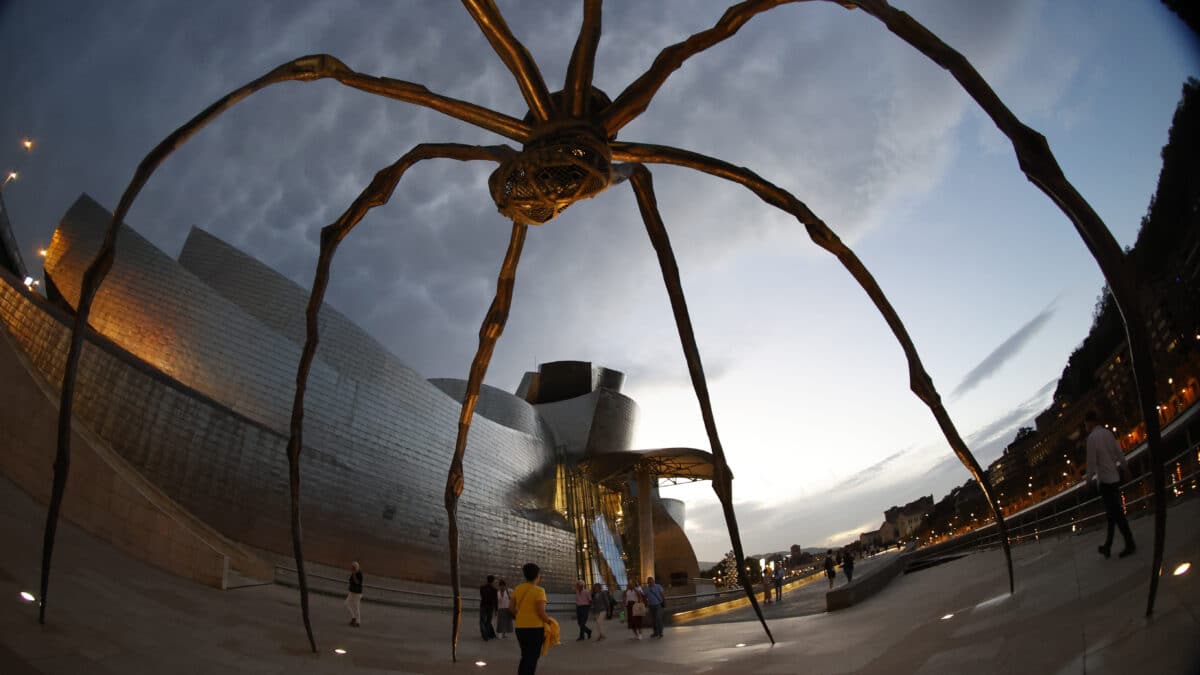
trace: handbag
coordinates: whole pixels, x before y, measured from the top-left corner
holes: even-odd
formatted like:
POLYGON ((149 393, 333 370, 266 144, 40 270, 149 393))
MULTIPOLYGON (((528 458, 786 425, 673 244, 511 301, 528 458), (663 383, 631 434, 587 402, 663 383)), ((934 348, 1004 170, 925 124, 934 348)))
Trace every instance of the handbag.
POLYGON ((641 617, 645 616, 646 612, 646 604, 639 600, 633 604, 633 616, 637 617, 641 617))

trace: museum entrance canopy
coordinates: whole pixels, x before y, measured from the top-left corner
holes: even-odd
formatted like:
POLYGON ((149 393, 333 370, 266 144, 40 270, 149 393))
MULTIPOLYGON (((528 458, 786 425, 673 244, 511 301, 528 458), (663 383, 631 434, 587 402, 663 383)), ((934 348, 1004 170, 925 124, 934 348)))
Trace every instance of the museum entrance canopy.
POLYGON ((580 467, 586 470, 596 482, 602 483, 643 472, 674 483, 708 480, 713 478, 713 454, 694 448, 659 448, 613 452, 593 455, 580 462, 580 467))

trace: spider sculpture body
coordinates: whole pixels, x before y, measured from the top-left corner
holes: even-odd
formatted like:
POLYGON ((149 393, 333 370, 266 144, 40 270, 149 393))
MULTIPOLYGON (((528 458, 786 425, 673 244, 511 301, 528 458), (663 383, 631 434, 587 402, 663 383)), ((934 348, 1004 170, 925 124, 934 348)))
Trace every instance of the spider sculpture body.
MULTIPOLYGON (((714 459, 713 486, 722 506, 741 577, 746 569, 732 499, 732 481, 709 399, 705 377, 670 243, 657 206, 648 164, 670 164, 687 167, 743 185, 768 204, 794 216, 818 246, 834 254, 870 297, 903 349, 908 363, 911 390, 929 407, 953 452, 978 482, 994 514, 1006 556, 1010 593, 1013 589, 1013 572, 1004 520, 987 477, 950 419, 902 321, 866 267, 823 221, 795 196, 745 169, 683 149, 614 140, 619 130, 646 110, 659 88, 688 58, 728 38, 755 16, 791 0, 748 0, 730 7, 715 25, 663 50, 646 72, 612 100, 591 85, 594 59, 601 32, 601 0, 584 0, 582 25, 561 91, 551 94, 530 54, 513 35, 492 0, 462 0, 465 7, 515 79, 529 109, 523 119, 430 92, 423 85, 358 73, 330 55, 306 56, 284 64, 215 102, 156 146, 139 166, 115 211, 103 245, 84 276, 62 386, 57 453, 43 549, 40 620, 44 622, 54 535, 69 466, 71 409, 83 335, 96 290, 112 264, 118 225, 157 166, 201 127, 244 98, 273 83, 331 78, 347 86, 436 110, 520 143, 522 147, 422 143, 381 171, 336 221, 322 229, 317 267, 307 311, 307 337, 298 368, 288 453, 290 470, 292 536, 299 580, 302 614, 310 646, 317 651, 309 618, 299 512, 299 457, 302 445, 305 386, 318 341, 318 317, 336 248, 370 209, 387 202, 407 168, 425 159, 485 160, 499 163, 488 184, 499 211, 512 222, 512 237, 501 267, 495 298, 482 324, 478 350, 472 363, 444 495, 449 524, 449 571, 454 595, 451 652, 455 659, 461 610, 456 509, 463 487, 463 458, 475 404, 495 345, 507 320, 519 258, 529 225, 549 222, 567 207, 628 179, 662 271, 714 459)), ((1155 537, 1147 614, 1153 611, 1165 531, 1164 481, 1160 432, 1153 406, 1153 364, 1132 281, 1123 266, 1121 249, 1101 220, 1063 174, 1043 137, 1019 121, 966 59, 907 14, 889 6, 886 0, 851 0, 837 3, 881 20, 887 28, 951 73, 1009 139, 1027 178, 1051 198, 1070 219, 1099 264, 1125 320, 1152 460, 1155 493, 1155 537)), ((771 635, 747 578, 739 579, 764 628, 771 635)))

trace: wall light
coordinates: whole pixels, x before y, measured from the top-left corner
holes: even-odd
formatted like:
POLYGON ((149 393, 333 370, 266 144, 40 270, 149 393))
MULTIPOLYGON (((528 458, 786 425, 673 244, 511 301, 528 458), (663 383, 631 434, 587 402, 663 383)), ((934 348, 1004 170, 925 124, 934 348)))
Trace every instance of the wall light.
POLYGON ((746 643, 738 643, 734 646, 739 648, 747 646, 746 645, 746 643))
POLYGON ((954 617, 954 613, 950 613, 941 617, 941 620, 948 620, 954 617))
POLYGON ((344 649, 340 648, 335 648, 333 651, 335 654, 342 655, 346 654, 348 652, 344 649))
MULTIPOLYGON (((1180 576, 1187 573, 1190 569, 1190 562, 1184 562, 1177 566, 1173 572, 1173 576, 1180 576)), ((24 593, 21 595, 25 595, 24 593)))
MULTIPOLYGON (((36 599, 34 595, 26 591, 22 591, 19 595, 23 602, 31 603, 34 602, 36 599)), ((1177 571, 1177 575, 1182 573, 1177 571)))
POLYGON ((488 664, 484 661, 477 661, 476 660, 475 665, 479 667, 483 667, 487 665, 488 664))

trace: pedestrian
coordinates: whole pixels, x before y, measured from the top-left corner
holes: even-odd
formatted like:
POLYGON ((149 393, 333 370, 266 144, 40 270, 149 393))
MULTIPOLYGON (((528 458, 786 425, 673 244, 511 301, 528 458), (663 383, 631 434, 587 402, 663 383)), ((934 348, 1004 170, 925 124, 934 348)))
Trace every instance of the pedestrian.
POLYGON ((497 591, 498 605, 496 627, 496 631, 499 637, 503 639, 507 637, 513 630, 513 615, 509 608, 512 597, 512 592, 507 587, 504 579, 499 579, 497 591))
POLYGON ((541 655, 547 627, 555 623, 546 613, 547 597, 545 591, 540 585, 540 568, 531 562, 523 566, 522 571, 525 581, 513 590, 509 608, 515 618, 515 631, 521 654, 517 675, 535 675, 538 660, 541 655))
POLYGON ((355 627, 360 627, 360 612, 361 600, 363 592, 363 576, 360 566, 358 562, 352 562, 348 582, 348 593, 344 603, 350 615, 350 620, 349 625, 355 627))
POLYGON ((592 587, 591 596, 591 613, 598 633, 597 642, 605 640, 604 627, 606 617, 610 616, 612 610, 611 595, 598 583, 594 583, 592 587))
POLYGON ((582 580, 577 580, 575 586, 575 594, 576 618, 579 629, 579 635, 576 641, 580 641, 591 638, 592 630, 586 625, 591 611, 592 595, 582 580))
POLYGON ((1133 554, 1137 550, 1121 501, 1121 483, 1131 479, 1130 472, 1124 454, 1112 432, 1100 425, 1096 413, 1088 412, 1085 416, 1085 424, 1088 434, 1086 440, 1086 467, 1088 479, 1097 484, 1107 517, 1107 530, 1105 543, 1097 549, 1106 558, 1110 557, 1114 528, 1119 528, 1124 541, 1124 547, 1118 557, 1123 558, 1133 554))
POLYGON ((773 584, 773 580, 770 568, 768 567, 762 571, 762 576, 761 580, 764 594, 764 605, 769 605, 771 602, 771 589, 773 584))
POLYGON ((832 549, 828 549, 823 565, 828 580, 829 586, 832 589, 836 575, 836 571, 832 549))
POLYGON ((635 639, 641 640, 641 631, 642 617, 645 611, 645 607, 641 592, 637 587, 635 581, 631 579, 628 582, 627 587, 624 593, 624 600, 626 607, 627 624, 635 639), (636 607, 640 604, 640 608, 636 607))
POLYGON ((485 642, 497 636, 493 625, 493 621, 498 605, 498 594, 494 583, 495 579, 494 575, 487 575, 485 584, 480 587, 479 623, 482 637, 485 642))
POLYGON ((782 564, 777 562, 774 571, 775 601, 780 602, 782 598, 782 593, 783 579, 784 577, 782 564))
POLYGON ((852 581, 854 566, 854 556, 851 550, 847 550, 844 555, 843 570, 846 576, 848 585, 852 581))
POLYGON ((652 629, 652 638, 662 638, 664 626, 665 594, 663 587, 655 581, 654 577, 647 577, 647 580, 644 593, 649 614, 651 619, 652 629))

